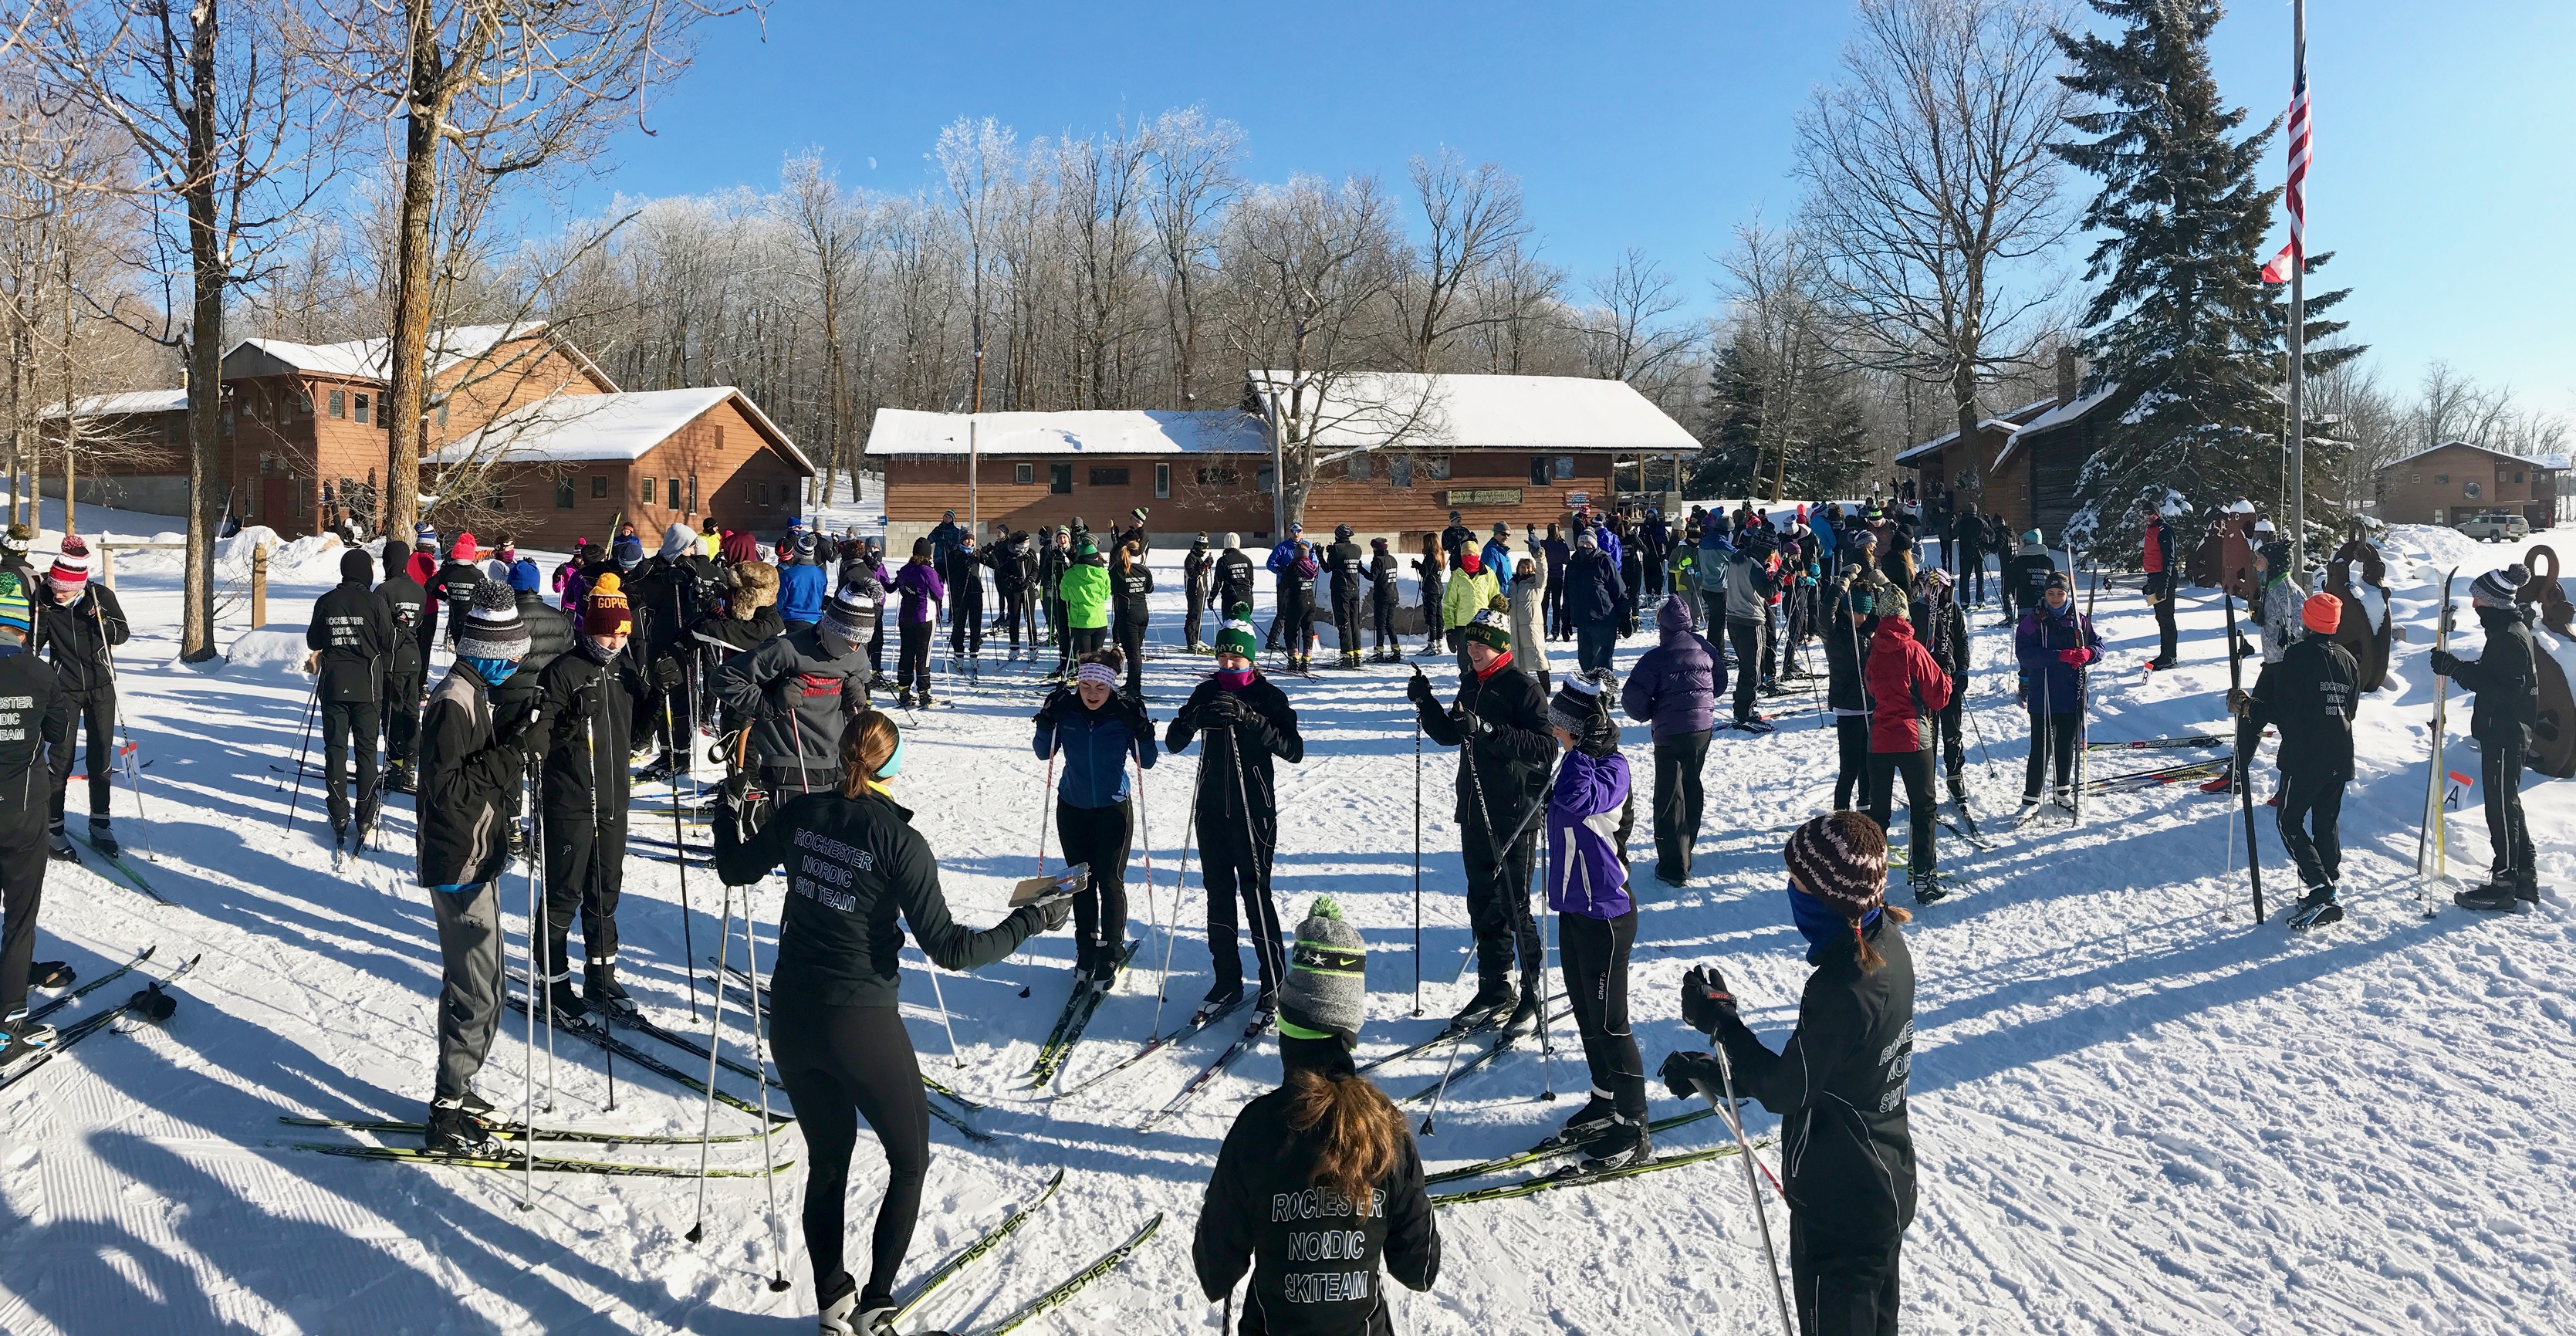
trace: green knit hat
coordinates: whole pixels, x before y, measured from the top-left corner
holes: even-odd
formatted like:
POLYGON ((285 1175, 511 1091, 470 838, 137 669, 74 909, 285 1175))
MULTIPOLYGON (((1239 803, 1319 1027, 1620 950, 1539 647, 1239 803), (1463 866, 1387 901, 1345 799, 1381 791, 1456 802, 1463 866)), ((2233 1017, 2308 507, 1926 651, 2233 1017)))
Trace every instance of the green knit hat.
POLYGON ((1249 619, 1251 608, 1246 604, 1236 604, 1229 611, 1214 640, 1214 650, 1220 654, 1232 652, 1248 659, 1257 659, 1260 641, 1249 619))
POLYGON ((1306 919, 1299 925, 1287 974, 1280 990, 1278 1020, 1282 1036, 1310 1040, 1338 1039, 1346 1046, 1355 1046, 1366 1008, 1365 945, 1358 931, 1342 919, 1339 908, 1329 896, 1315 898, 1306 919))
POLYGON ((1509 616, 1489 608, 1478 612, 1460 632, 1466 640, 1482 643, 1498 653, 1509 653, 1512 647, 1509 616))

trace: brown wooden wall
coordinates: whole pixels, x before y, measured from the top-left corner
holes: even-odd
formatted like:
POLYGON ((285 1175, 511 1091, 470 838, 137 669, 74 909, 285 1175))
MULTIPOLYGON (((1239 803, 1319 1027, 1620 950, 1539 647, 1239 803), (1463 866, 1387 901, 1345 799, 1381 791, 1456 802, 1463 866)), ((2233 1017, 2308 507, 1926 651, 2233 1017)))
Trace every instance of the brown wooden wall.
MULTIPOLYGON (((522 547, 567 550, 578 536, 602 542, 620 517, 635 524, 649 551, 657 549, 661 533, 675 520, 697 529, 711 513, 722 526, 773 536, 784 531, 795 514, 803 470, 771 445, 731 399, 713 408, 635 461, 610 460, 504 466, 499 472, 505 501, 503 527, 522 547), (559 483, 571 483, 571 507, 558 505, 559 483), (653 503, 643 501, 643 479, 655 479, 653 503), (669 482, 679 479, 681 494, 673 505, 669 482), (697 484, 697 506, 689 507, 691 479, 697 484)), ((477 534, 488 542, 498 535, 477 534)))
POLYGON ((2556 475, 2521 457, 2501 456, 2466 444, 2453 444, 2382 469, 2378 479, 2380 518, 2387 522, 2456 525, 2478 512, 2501 509, 2523 513, 2535 528, 2545 526, 2554 511, 2557 492, 2556 475), (2476 485, 2478 496, 2468 496, 2469 485, 2476 485))

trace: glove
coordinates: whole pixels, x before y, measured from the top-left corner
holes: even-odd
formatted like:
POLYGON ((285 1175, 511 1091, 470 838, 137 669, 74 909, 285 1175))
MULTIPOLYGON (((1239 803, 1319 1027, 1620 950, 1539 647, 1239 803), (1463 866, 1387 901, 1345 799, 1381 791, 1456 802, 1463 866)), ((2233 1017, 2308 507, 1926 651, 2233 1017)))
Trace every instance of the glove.
POLYGON ((1039 913, 1042 931, 1051 932, 1061 929, 1072 917, 1075 897, 1071 895, 1056 895, 1034 902, 1031 907, 1039 913))
POLYGON ((1210 700, 1206 708, 1207 716, 1217 722, 1232 725, 1253 717, 1252 713, 1237 696, 1230 692, 1221 691, 1210 700))
POLYGON ((1141 701, 1124 695, 1113 695, 1112 707, 1129 727, 1131 734, 1140 737, 1152 736, 1152 720, 1141 701))
POLYGON ((663 691, 675 691, 681 689, 685 683, 685 674, 682 664, 676 656, 667 655, 653 662, 652 673, 655 685, 663 691))
POLYGON ((782 678, 770 684, 763 690, 764 712, 763 717, 775 719, 791 715, 797 698, 797 684, 793 678, 782 678))
POLYGON ((542 715, 532 714, 530 718, 517 728, 512 739, 513 747, 523 752, 535 748, 546 736, 545 722, 542 715))
POLYGON ((712 829, 719 844, 739 845, 740 839, 739 821, 730 803, 719 804, 712 818, 712 829))
POLYGON ((1417 668, 1406 688, 1408 698, 1419 706, 1437 707, 1437 693, 1426 676, 1417 668))
POLYGON ((1052 728, 1059 722, 1075 698, 1075 694, 1069 687, 1057 686, 1032 718, 1039 726, 1052 728))
POLYGON ((2060 661, 2070 666, 2082 666, 2092 661, 2093 653, 2090 649, 2078 646, 2059 651, 2060 661))
POLYGON ((1718 969, 1713 966, 1698 966, 1687 971, 1681 986, 1680 1009, 1686 1023, 1703 1034, 1712 1034, 1722 1022, 1737 1016, 1737 1003, 1718 969))
POLYGON ((2457 670, 2463 662, 2446 649, 2435 649, 2431 655, 2431 664, 2436 674, 2448 678, 2457 676, 2457 670))
POLYGON ((2226 694, 2226 704, 2230 713, 2241 715, 2245 713, 2251 702, 2250 695, 2241 688, 2231 687, 2226 694))
POLYGON ((1681 1049, 1669 1054, 1659 1070, 1659 1077, 1677 1098, 1697 1100, 1702 1097, 1699 1082, 1705 1082, 1712 1091, 1723 1091, 1722 1070, 1713 1052, 1681 1049))

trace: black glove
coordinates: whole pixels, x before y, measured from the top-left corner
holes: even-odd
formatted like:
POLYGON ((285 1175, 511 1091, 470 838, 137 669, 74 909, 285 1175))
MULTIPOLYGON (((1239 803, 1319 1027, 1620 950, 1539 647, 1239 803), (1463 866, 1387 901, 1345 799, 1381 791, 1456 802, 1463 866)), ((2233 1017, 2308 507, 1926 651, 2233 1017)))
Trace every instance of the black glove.
POLYGON ((532 750, 544 740, 546 735, 545 720, 541 714, 532 713, 530 717, 516 729, 512 739, 512 746, 521 752, 532 750))
POLYGON ((1038 912, 1042 925, 1040 931, 1051 932, 1061 929, 1072 917, 1075 897, 1071 895, 1057 895, 1036 901, 1030 906, 1038 912))
POLYGON ((2461 660, 2445 649, 2436 648, 2431 652, 2431 664, 2436 674, 2447 678, 2457 676, 2457 670, 2461 665, 2461 660))
POLYGON ((1152 721, 1141 700, 1123 695, 1113 695, 1112 707, 1128 726, 1132 735, 1139 737, 1152 736, 1152 721))
POLYGON ((1408 698, 1420 706, 1437 708, 1438 703, 1436 691, 1423 673, 1417 667, 1406 689, 1408 698))
POLYGON ((712 829, 719 845, 738 845, 740 841, 739 821, 730 802, 718 805, 712 817, 712 829))
POLYGON ((762 717, 774 719, 790 716, 793 712, 798 693, 798 684, 793 677, 786 677, 769 684, 763 691, 764 712, 762 717))
POLYGON ((1696 966, 1687 971, 1681 986, 1680 1009, 1685 1023, 1704 1034, 1713 1034, 1722 1021, 1737 1018, 1737 1003, 1718 969, 1713 966, 1696 966))
POLYGON ((1206 713, 1212 720, 1229 725, 1242 722, 1253 717, 1253 714, 1235 693, 1220 691, 1208 702, 1206 713))
POLYGON ((652 663, 652 675, 655 686, 664 691, 675 691, 681 689, 686 681, 684 667, 676 655, 666 655, 652 663))
POLYGON ((1702 1098, 1700 1083, 1705 1082, 1709 1091, 1719 1092, 1723 1091, 1722 1074, 1716 1054, 1707 1051, 1681 1050, 1669 1054, 1659 1070, 1659 1077, 1676 1098, 1695 1100, 1702 1098))
POLYGON ((1058 724, 1065 713, 1072 708, 1076 693, 1070 688, 1059 685, 1053 690, 1033 717, 1038 725, 1051 728, 1058 724))

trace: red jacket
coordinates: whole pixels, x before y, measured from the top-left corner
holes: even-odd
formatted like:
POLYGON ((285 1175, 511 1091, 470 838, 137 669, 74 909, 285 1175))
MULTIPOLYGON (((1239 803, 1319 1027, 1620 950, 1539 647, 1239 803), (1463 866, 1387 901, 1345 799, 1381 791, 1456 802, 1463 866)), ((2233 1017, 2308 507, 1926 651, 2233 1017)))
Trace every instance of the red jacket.
POLYGON ((1875 753, 1920 751, 1926 740, 1920 718, 1945 707, 1951 696, 1952 683, 1914 636, 1912 625, 1902 617, 1884 616, 1880 619, 1862 672, 1871 703, 1871 750, 1875 753))
POLYGON ((2167 568, 2170 531, 2160 517, 2150 519, 2144 531, 2142 543, 2144 568, 2150 574, 2161 573, 2167 568))

